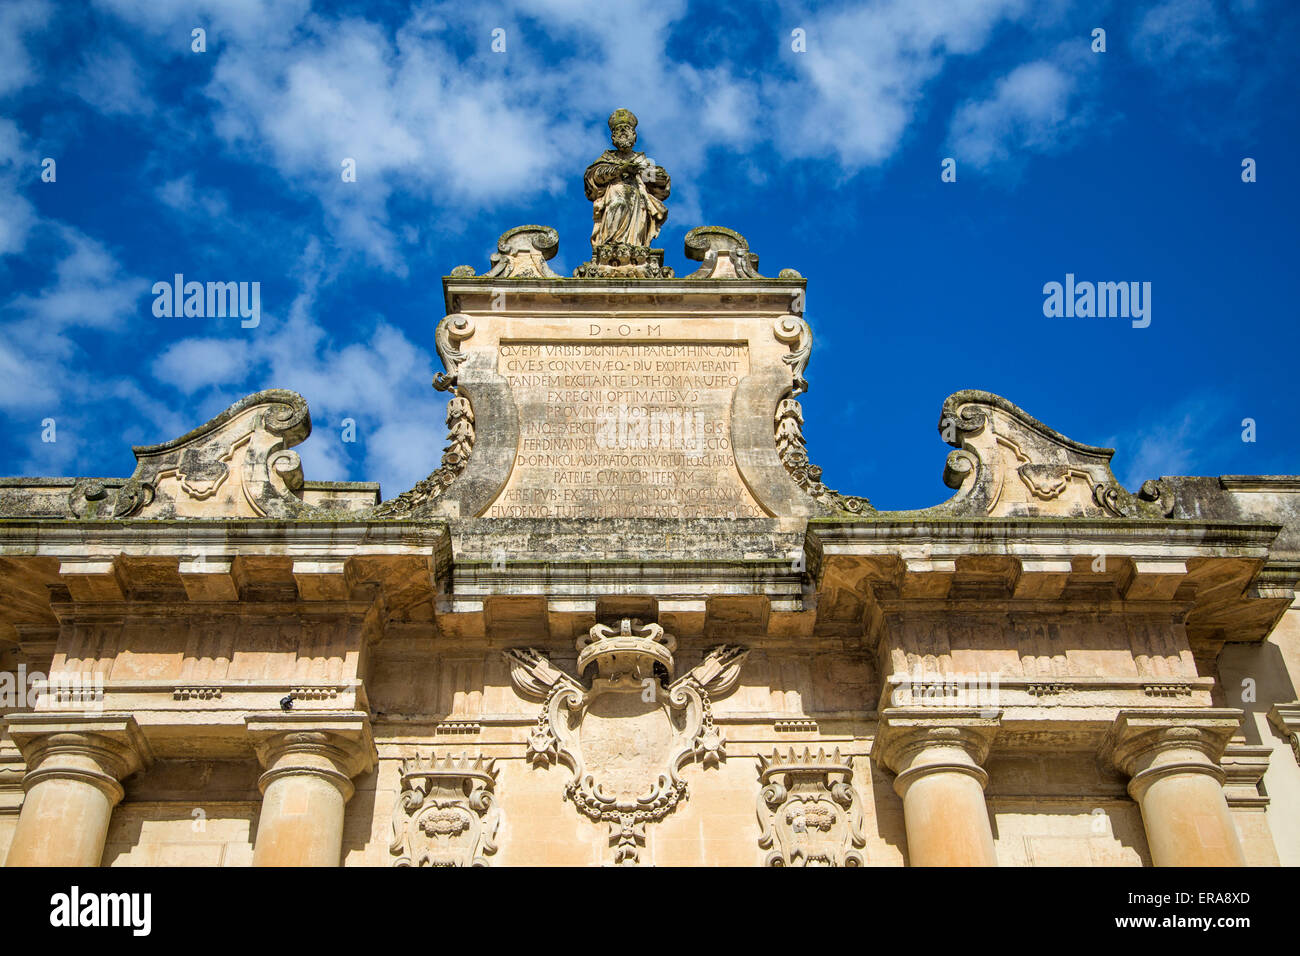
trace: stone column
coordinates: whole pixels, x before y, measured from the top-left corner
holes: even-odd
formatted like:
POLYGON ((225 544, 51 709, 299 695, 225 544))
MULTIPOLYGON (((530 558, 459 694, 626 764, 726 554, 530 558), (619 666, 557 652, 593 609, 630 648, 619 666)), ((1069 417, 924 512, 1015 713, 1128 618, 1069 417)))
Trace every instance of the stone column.
POLYGON ((988 774, 981 768, 1000 723, 1000 711, 937 708, 891 708, 883 710, 873 752, 877 762, 896 773, 894 788, 903 800, 910 866, 993 866, 997 865, 990 820, 984 794, 988 774))
POLYGON ((345 805, 355 791, 351 779, 375 766, 375 750, 367 715, 362 712, 306 712, 251 715, 245 719, 259 759, 266 769, 258 781, 263 797, 254 850, 253 866, 339 866, 341 855, 345 805))
POLYGON ((1245 866, 1245 858, 1223 789, 1225 774, 1218 764, 1227 743, 1240 724, 1242 711, 1233 709, 1160 709, 1120 710, 1103 746, 1103 759, 1130 778, 1127 790, 1140 807, 1154 866, 1245 866))
POLYGON ((134 718, 128 715, 25 713, 10 715, 6 720, 11 736, 21 751, 27 767, 23 780, 25 796, 5 866, 100 866, 113 808, 125 795, 120 781, 151 762, 151 754, 134 718))

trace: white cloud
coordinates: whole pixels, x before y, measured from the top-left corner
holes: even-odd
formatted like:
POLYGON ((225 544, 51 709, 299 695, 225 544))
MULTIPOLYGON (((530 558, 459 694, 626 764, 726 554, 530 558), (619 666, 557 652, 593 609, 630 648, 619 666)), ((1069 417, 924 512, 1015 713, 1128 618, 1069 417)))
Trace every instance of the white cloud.
POLYGON ((25 248, 28 237, 38 220, 34 207, 20 192, 21 183, 39 178, 40 167, 38 157, 26 144, 18 127, 10 120, 0 116, 0 210, 0 256, 17 254, 25 248))
POLYGON ((1124 466, 1123 483, 1130 490, 1137 490, 1145 480, 1166 476, 1196 474, 1198 455, 1205 452, 1205 435, 1214 433, 1215 425, 1222 417, 1214 403, 1190 398, 1166 415, 1165 422, 1130 434, 1110 443, 1121 449, 1115 464, 1124 466), (1134 449, 1130 456, 1123 453, 1126 448, 1134 449))
POLYGON ((1162 65, 1176 59, 1211 58, 1226 42, 1222 24, 1211 0, 1167 0, 1146 11, 1139 22, 1133 37, 1133 48, 1141 58, 1154 65, 1162 65))
MULTIPOLYGON (((290 388, 306 397, 313 416, 313 435, 299 448, 309 480, 341 480, 349 478, 348 458, 354 453, 363 456, 362 472, 369 480, 381 480, 389 497, 408 488, 437 467, 442 454, 441 423, 445 401, 431 387, 434 361, 429 352, 411 342, 402 331, 381 320, 372 320, 365 334, 340 347, 314 316, 318 289, 323 273, 319 243, 312 241, 302 255, 296 277, 303 290, 283 313, 264 311, 260 326, 221 338, 199 337, 180 340, 166 348, 151 366, 156 379, 191 396, 207 391, 208 418, 242 395, 268 387, 290 388), (342 419, 351 417, 357 424, 357 444, 349 447, 341 441, 342 419)), ((201 423, 198 419, 186 425, 182 431, 201 423)))
POLYGON ((884 163, 894 154, 921 107, 925 89, 941 72, 950 57, 971 55, 985 46, 996 27, 1026 15, 1029 5, 1023 0, 890 0, 882 3, 852 7, 810 18, 807 24, 807 53, 793 55, 801 82, 794 84, 769 84, 766 93, 773 99, 779 143, 788 156, 834 156, 847 172, 884 163))
POLYGON ((108 115, 133 115, 148 116, 154 112, 155 104, 147 93, 144 74, 139 63, 128 48, 119 41, 110 40, 94 47, 68 85, 70 89, 101 113, 108 115))
POLYGON ((226 386, 241 381, 247 376, 249 368, 249 344, 238 339, 194 338, 179 341, 168 346, 152 363, 152 371, 155 378, 176 388, 184 394, 189 395, 206 388, 226 386))
POLYGON ((205 216, 213 221, 229 216, 229 204, 224 194, 216 190, 201 189, 195 185, 195 179, 193 173, 188 173, 178 178, 165 181, 154 193, 167 206, 179 212, 195 216, 205 216))
MULTIPOLYGON (((135 389, 129 381, 97 375, 80 334, 86 330, 112 331, 137 310, 146 287, 144 281, 127 275, 110 252, 97 241, 67 226, 47 225, 63 253, 54 268, 50 283, 38 293, 19 295, 0 305, 0 313, 5 314, 5 335, 0 340, 0 409, 15 416, 28 416, 33 422, 57 413, 62 424, 60 455, 70 454, 77 421, 95 421, 94 408, 115 394, 135 389)), ((50 462, 56 450, 40 449, 31 462, 50 462)), ((105 436, 88 427, 84 441, 103 441, 105 436)), ((32 430, 29 447, 35 449, 39 443, 39 429, 32 430)), ((146 417, 157 410, 144 405, 138 409, 146 417)))
POLYGON ((39 71, 26 45, 27 38, 42 29, 48 22, 53 8, 44 0, 7 0, 0 8, 0 96, 6 95, 36 82, 39 78, 39 71))
POLYGON ((93 0, 97 5, 134 26, 146 29, 176 52, 189 55, 191 51, 191 29, 198 27, 206 29, 208 53, 227 45, 235 46, 261 42, 268 35, 284 34, 293 30, 310 10, 313 0, 179 0, 93 0))
MULTIPOLYGON (((628 106, 641 117, 642 147, 674 174, 673 228, 691 226, 702 218, 696 185, 714 147, 744 151, 766 139, 786 158, 833 158, 848 173, 889 160, 918 114, 925 90, 951 57, 975 54, 1007 22, 1040 15, 1024 0, 894 0, 807 16, 808 52, 781 53, 784 36, 773 36, 778 78, 755 72, 749 63, 721 61, 706 68, 675 62, 668 52, 670 35, 687 10, 684 1, 609 4, 594 16, 590 3, 552 0, 493 9, 435 2, 419 3, 395 30, 359 17, 325 20, 300 3, 281 7, 249 0, 229 7, 199 4, 211 22, 210 36, 239 36, 239 42, 210 44, 215 63, 207 94, 214 102, 213 128, 232 150, 249 161, 272 164, 290 190, 316 196, 335 243, 398 275, 405 274, 405 248, 420 236, 389 221, 389 201, 399 196, 429 203, 453 216, 517 200, 522 192, 574 190, 578 172, 605 144, 604 118, 613 106, 628 106), (342 183, 339 164, 347 157, 356 160, 357 183, 342 183), (491 31, 506 29, 507 53, 490 52, 491 31), (531 43, 540 32, 550 40, 544 49, 531 43)), ((153 4, 144 0, 98 0, 103 7, 161 37, 180 35, 194 17, 176 3, 153 4)))
POLYGON ((950 149, 960 165, 967 164, 983 169, 1008 160, 1021 151, 1049 151, 1057 145, 1060 139, 1079 124, 1080 118, 1071 108, 1078 89, 1078 78, 1062 66, 1044 59, 1021 65, 1000 79, 986 98, 967 100, 955 112, 949 130, 950 149))
POLYGON ((126 316, 137 312, 149 286, 145 280, 125 275, 115 258, 101 243, 70 227, 54 226, 67 250, 55 267, 55 282, 35 295, 21 294, 10 301, 8 305, 45 334, 56 333, 71 327, 104 329, 114 327, 126 316))

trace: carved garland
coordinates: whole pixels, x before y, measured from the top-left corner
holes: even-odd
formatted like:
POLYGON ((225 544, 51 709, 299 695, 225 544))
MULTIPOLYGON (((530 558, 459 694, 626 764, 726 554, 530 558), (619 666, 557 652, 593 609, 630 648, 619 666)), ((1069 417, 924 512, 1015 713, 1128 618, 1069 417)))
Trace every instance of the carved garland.
POLYGON ((809 385, 803 374, 810 357, 812 346, 811 328, 804 319, 788 314, 774 322, 774 333, 777 339, 791 346, 791 351, 781 358, 791 369, 792 387, 777 404, 774 420, 775 439, 780 459, 793 480, 811 497, 835 510, 858 514, 876 511, 867 498, 855 496, 847 496, 830 489, 821 481, 822 469, 810 462, 804 437, 802 407, 796 396, 808 391, 809 385))

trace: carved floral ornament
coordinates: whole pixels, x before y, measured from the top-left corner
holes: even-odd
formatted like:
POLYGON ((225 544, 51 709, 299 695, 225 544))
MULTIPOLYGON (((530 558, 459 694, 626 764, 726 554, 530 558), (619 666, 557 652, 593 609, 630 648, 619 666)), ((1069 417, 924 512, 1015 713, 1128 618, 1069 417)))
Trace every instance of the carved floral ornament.
POLYGON ((496 853, 501 814, 494 795, 497 776, 496 762, 477 755, 446 755, 441 758, 431 753, 426 760, 417 755, 402 762, 401 790, 393 812, 390 851, 394 856, 393 867, 433 867, 488 866, 487 857, 496 853))
POLYGON ((760 829, 759 846, 770 851, 764 865, 776 867, 803 866, 864 866, 862 850, 866 842, 862 827, 863 814, 860 800, 851 784, 852 776, 851 760, 835 749, 829 756, 822 747, 815 754, 807 747, 801 755, 792 747, 786 754, 776 751, 769 757, 760 757, 759 770, 761 786, 757 807, 760 829))
POLYGON ((563 793, 585 817, 608 824, 614 864, 637 864, 646 839, 646 825, 664 818, 688 795, 688 784, 679 774, 684 764, 697 759, 707 770, 725 759, 725 743, 712 718, 712 699, 732 690, 749 650, 736 645, 717 645, 687 674, 672 681, 676 641, 657 624, 625 618, 613 625, 597 624, 577 641, 579 678, 557 669, 534 647, 505 650, 515 688, 525 697, 542 700, 542 708, 526 749, 529 761, 539 768, 561 763, 572 771, 563 793), (580 680, 593 665, 597 673, 588 686, 580 680))

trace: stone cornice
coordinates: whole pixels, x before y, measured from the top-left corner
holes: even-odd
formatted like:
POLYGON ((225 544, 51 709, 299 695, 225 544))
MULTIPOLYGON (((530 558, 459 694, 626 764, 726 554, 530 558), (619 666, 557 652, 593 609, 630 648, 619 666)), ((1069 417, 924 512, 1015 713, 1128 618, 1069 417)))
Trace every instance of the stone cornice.
MULTIPOLYGON (((636 308, 629 300, 643 297, 660 303, 678 298, 691 300, 691 309, 697 309, 702 301, 715 300, 719 314, 731 316, 753 312, 769 313, 783 310, 780 303, 790 304, 792 294, 807 288, 804 278, 715 279, 653 279, 557 278, 551 279, 476 276, 472 277, 443 277, 444 303, 448 312, 476 311, 468 304, 475 298, 482 297, 485 310, 495 290, 509 290, 514 312, 532 300, 548 301, 556 311, 587 314, 608 298, 603 310, 636 308), (752 296, 756 301, 749 307, 735 301, 736 296, 752 296), (761 297, 770 297, 773 302, 764 308, 759 305, 761 297)), ((656 316, 670 314, 656 308, 656 316)))
POLYGON ((435 519, 418 521, 334 521, 251 519, 124 520, 81 520, 0 518, 0 555, 13 556, 28 554, 43 556, 84 555, 97 552, 143 556, 160 554, 159 548, 181 549, 203 547, 210 556, 236 552, 239 547, 270 546, 285 554, 308 553, 294 550, 298 547, 313 547, 323 554, 336 554, 347 549, 384 548, 396 553, 410 553, 442 545, 449 533, 446 521, 435 519))
POLYGON ((1184 548, 1189 556, 1209 549, 1231 549, 1231 555, 1264 559, 1282 526, 1261 522, 1200 522, 1183 520, 1049 517, 1035 518, 954 518, 915 520, 906 512, 879 512, 871 516, 811 518, 808 523, 808 534, 829 553, 849 549, 858 554, 863 546, 895 547, 913 541, 927 545, 933 555, 948 549, 966 554, 975 543, 981 552, 1015 554, 1023 547, 1036 553, 1050 545, 1059 554, 1094 554, 1093 544, 1147 546, 1164 557, 1175 556, 1184 548))

